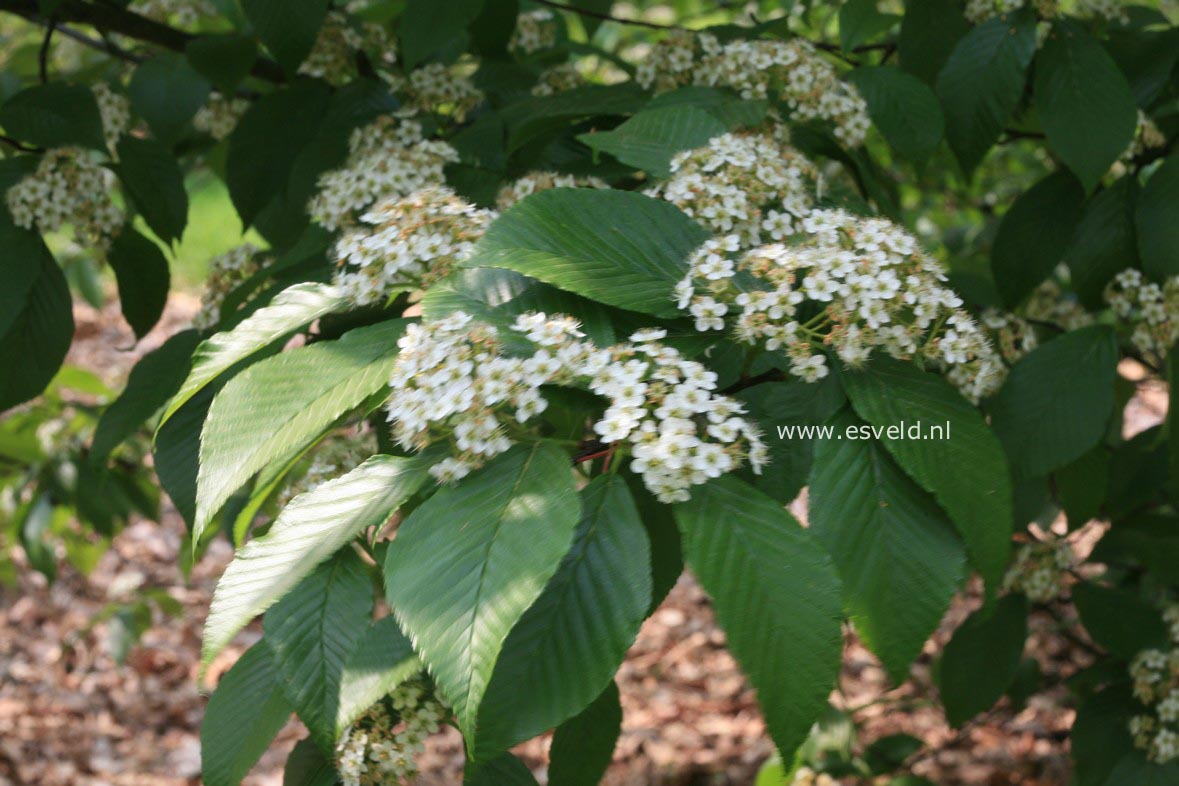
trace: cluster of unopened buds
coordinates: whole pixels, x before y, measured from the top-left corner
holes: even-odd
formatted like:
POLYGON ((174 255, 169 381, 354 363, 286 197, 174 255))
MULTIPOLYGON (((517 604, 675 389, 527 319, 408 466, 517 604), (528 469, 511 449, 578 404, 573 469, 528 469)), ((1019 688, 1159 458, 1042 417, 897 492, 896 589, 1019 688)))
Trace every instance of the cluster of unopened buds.
POLYGON ((337 230, 353 223, 360 212, 374 203, 406 196, 423 187, 444 182, 444 166, 459 159, 457 151, 445 142, 425 138, 421 124, 411 114, 384 115, 374 123, 354 131, 350 139, 348 158, 343 166, 319 177, 317 192, 307 207, 312 219, 329 230, 337 230))
MULTIPOLYGON (((972 23, 979 24, 993 18, 1015 12, 1025 7, 1031 7, 1040 20, 1053 20, 1060 11, 1059 0, 966 0, 965 15, 972 23)), ((1078 0, 1077 11, 1083 15, 1108 21, 1124 23, 1129 20, 1124 0, 1078 0)))
POLYGON ((1037 603, 1048 603, 1060 597, 1064 589, 1066 577, 1075 562, 1072 550, 1067 541, 1059 540, 1050 542, 1036 542, 1023 545, 1018 551, 1003 580, 1003 589, 1010 591, 1021 592, 1030 600, 1037 603))
POLYGON ((826 350, 833 351, 846 366, 860 367, 877 347, 901 359, 921 358, 943 371, 967 398, 977 402, 999 388, 1006 369, 985 333, 961 307, 963 301, 945 284, 946 276, 939 263, 921 251, 914 237, 885 219, 857 217, 840 210, 816 210, 799 222, 799 233, 788 242, 769 244, 739 254, 741 239, 733 235, 711 239, 693 254, 688 275, 674 288, 679 307, 691 313, 698 331, 721 330, 731 323, 737 340, 773 351, 784 350, 791 363, 790 372, 810 383, 828 375, 826 350))
POLYGON ((1139 109, 1137 124, 1133 139, 1127 149, 1121 157, 1120 161, 1129 161, 1146 152, 1164 147, 1167 142, 1165 135, 1153 120, 1143 111, 1139 109))
POLYGON ((278 497, 278 506, 281 510, 294 497, 313 491, 325 482, 338 478, 351 471, 379 451, 373 431, 360 428, 354 428, 331 435, 311 450, 307 468, 282 490, 278 497))
POLYGON ((359 223, 343 233, 336 245, 338 267, 334 284, 355 305, 381 305, 399 292, 420 289, 443 277, 457 264, 470 256, 475 243, 483 234, 495 215, 492 211, 474 207, 443 186, 429 186, 403 198, 387 200, 376 205, 360 216, 359 223))
POLYGON ((670 161, 671 177, 650 192, 675 205, 698 222, 715 233, 738 235, 744 245, 755 245, 764 239, 781 240, 794 233, 799 220, 810 212, 818 189, 819 173, 814 164, 789 145, 785 127, 776 126, 766 131, 724 134, 709 140, 708 146, 679 153, 670 161))
POLYGON ((979 320, 987 330, 1003 359, 1009 364, 1013 364, 1027 355, 1039 344, 1035 331, 1028 320, 1016 314, 993 308, 984 309, 979 320))
POLYGON ((214 13, 213 7, 204 0, 134 0, 127 9, 132 12, 146 17, 157 22, 174 22, 184 27, 190 27, 200 20, 200 18, 214 13))
POLYGON ((115 91, 107 84, 103 82, 98 82, 91 87, 99 109, 107 150, 114 150, 120 137, 129 129, 131 118, 131 108, 129 99, 124 95, 115 91))
POLYGON ((6 193, 6 205, 16 226, 38 230, 43 233, 53 232, 68 224, 72 227, 75 240, 81 246, 104 254, 124 224, 124 214, 113 202, 110 195, 111 173, 100 165, 94 153, 79 148, 65 147, 51 149, 42 154, 35 170, 10 187, 6 193))
POLYGON ((198 131, 207 134, 215 140, 220 141, 226 138, 232 133, 240 119, 250 106, 247 99, 235 97, 228 97, 215 92, 193 117, 193 126, 198 131))
POLYGON ((1148 711, 1133 717, 1130 722, 1130 729, 1136 747, 1147 752, 1148 759, 1159 764, 1165 764, 1179 758, 1179 604, 1172 603, 1164 608, 1163 617, 1170 633, 1170 647, 1166 649, 1149 649, 1139 652, 1129 666, 1135 697, 1148 711))
POLYGON ((439 731, 450 715, 449 705, 435 692, 424 678, 415 678, 394 689, 386 699, 374 705, 341 736, 336 749, 336 765, 343 786, 398 786, 413 779, 418 773, 417 758, 424 749, 426 737, 439 731))
POLYGON ((569 317, 539 313, 520 315, 512 326, 513 340, 530 348, 530 353, 506 355, 505 342, 493 326, 477 322, 461 311, 444 319, 411 326, 399 343, 400 351, 390 382, 393 394, 387 407, 395 438, 405 449, 420 450, 431 444, 448 443, 453 453, 429 470, 439 482, 457 481, 518 442, 536 438, 526 424, 549 406, 539 389, 547 384, 587 389, 610 401, 602 419, 592 427, 598 441, 630 451, 632 468, 661 502, 679 502, 690 498, 689 488, 737 468, 746 460, 758 472, 768 457, 755 425, 741 417, 742 404, 716 393, 716 375, 662 342, 664 330, 639 330, 629 342, 602 349, 585 340, 577 322, 569 317))
POLYGON ((1179 276, 1170 277, 1163 284, 1147 281, 1141 272, 1135 269, 1127 269, 1117 274, 1105 289, 1105 299, 1117 316, 1132 328, 1131 341, 1140 352, 1163 358, 1179 338, 1179 276))
POLYGON ((529 54, 551 48, 556 45, 558 36, 558 21, 553 13, 546 9, 537 9, 519 14, 515 29, 509 41, 509 49, 529 54))
POLYGON ((529 173, 502 187, 497 195, 497 206, 500 211, 505 210, 533 193, 558 188, 585 188, 606 189, 610 188, 609 184, 599 178, 591 176, 577 176, 549 171, 539 171, 529 173))
POLYGON ((688 85, 732 88, 747 99, 777 98, 789 105, 794 121, 823 121, 831 124, 836 137, 846 145, 861 145, 871 124, 866 103, 854 86, 840 79, 833 66, 808 42, 796 38, 788 40, 734 40, 723 44, 711 34, 674 31, 655 47, 636 71, 636 79, 645 87, 661 91, 688 85))
POLYGON ((796 769, 790 782, 790 786, 838 786, 838 782, 830 775, 826 773, 818 773, 809 767, 803 766, 796 769))
POLYGON ((542 71, 531 91, 531 95, 546 97, 584 86, 587 82, 585 78, 574 63, 564 63, 549 68, 542 71))
POLYGON ((320 78, 336 86, 345 84, 357 75, 357 56, 363 54, 377 65, 392 64, 395 60, 395 49, 380 26, 370 22, 354 22, 345 14, 338 11, 330 11, 327 16, 311 51, 298 70, 300 74, 320 78))
POLYGON ((222 307, 227 295, 260 270, 263 264, 259 257, 259 249, 246 242, 212 259, 202 299, 201 308, 193 319, 193 324, 197 329, 206 330, 215 327, 223 318, 222 307))
POLYGON ((470 111, 482 103, 484 96, 471 79, 469 73, 469 65, 461 63, 451 65, 435 62, 419 66, 409 73, 407 77, 393 76, 388 77, 392 87, 404 94, 408 105, 422 112, 433 112, 447 115, 457 122, 463 122, 470 111))

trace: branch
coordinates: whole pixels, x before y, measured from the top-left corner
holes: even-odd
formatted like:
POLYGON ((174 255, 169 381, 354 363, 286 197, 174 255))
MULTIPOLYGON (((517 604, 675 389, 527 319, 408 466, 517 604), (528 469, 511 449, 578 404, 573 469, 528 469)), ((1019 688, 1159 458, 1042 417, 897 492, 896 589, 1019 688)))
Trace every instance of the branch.
POLYGON ((539 4, 570 13, 605 21, 660 30, 686 30, 688 29, 678 25, 668 25, 640 20, 617 17, 608 13, 570 6, 553 0, 536 0, 539 4))
MULTIPOLYGON (((155 45, 171 51, 183 53, 187 44, 197 36, 152 20, 114 5, 102 5, 76 0, 63 0, 54 11, 53 22, 82 24, 93 27, 104 34, 112 33, 155 45)), ((0 0, 0 10, 20 16, 33 23, 43 25, 52 24, 41 15, 37 0, 0 0)), ((284 83, 286 78, 282 68, 271 59, 258 59, 251 70, 251 74, 260 79, 278 84, 284 83)), ((104 46, 103 50, 116 55, 109 47, 104 46)), ((91 40, 81 42, 92 46, 91 40)))
POLYGON ((49 81, 48 62, 52 37, 57 25, 56 19, 51 18, 46 26, 46 30, 44 36, 43 41, 38 54, 38 69, 40 83, 44 84, 49 81))
POLYGON ((9 136, 0 134, 0 142, 9 146, 21 152, 39 153, 44 152, 43 148, 27 145, 9 136))

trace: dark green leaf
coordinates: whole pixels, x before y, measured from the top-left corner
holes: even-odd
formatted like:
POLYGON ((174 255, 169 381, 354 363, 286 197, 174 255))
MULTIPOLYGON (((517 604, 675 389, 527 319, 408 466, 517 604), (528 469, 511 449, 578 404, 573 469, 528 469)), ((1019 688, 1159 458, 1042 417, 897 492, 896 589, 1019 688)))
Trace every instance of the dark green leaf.
POLYGON ((1070 734, 1072 758, 1075 769, 1076 786, 1105 786, 1110 773, 1123 757, 1134 750, 1133 741, 1129 731, 1129 721, 1137 711, 1128 690, 1121 688, 1108 688, 1086 698, 1080 705, 1070 734))
POLYGON ((1061 506, 1066 515, 1069 528, 1074 529, 1099 516, 1107 495, 1110 471, 1110 452, 1100 445, 1054 473, 1057 491, 1061 506))
POLYGON ((299 741, 292 750, 284 767, 283 786, 336 786, 339 780, 333 760, 322 753, 311 738, 307 737, 299 741))
POLYGON ((1083 188, 1069 171, 1061 170, 1049 175, 1018 196, 1008 212, 1003 215, 991 251, 991 267, 995 283, 1007 306, 1012 309, 1022 302, 1056 267, 1063 259, 1081 218, 1084 199, 1083 188))
POLYGON ((1074 586, 1072 596, 1083 625, 1095 642, 1116 656, 1129 660, 1142 650, 1154 647, 1166 646, 1168 639, 1167 629, 1156 607, 1133 591, 1084 582, 1074 586))
POLYGON ((27 88, 8 99, 0 108, 0 124, 11 137, 46 148, 79 145, 105 151, 106 146, 100 113, 93 93, 88 87, 53 82, 27 88))
POLYGON ((827 705, 827 698, 838 672, 841 650, 839 582, 830 559, 780 504, 739 480, 726 475, 694 490, 692 501, 675 506, 675 516, 684 536, 684 548, 689 564, 714 603, 718 622, 728 638, 728 645, 756 690, 770 735, 786 760, 807 736, 812 724, 827 705))
POLYGON ((1044 475, 1079 458, 1102 438, 1113 407, 1113 387, 1118 357, 1116 337, 1110 327, 1092 326, 1066 334, 1038 347, 1015 366, 990 407, 993 428, 1003 444, 1017 478, 1044 475))
POLYGON ((128 87, 128 94, 134 111, 146 120, 156 138, 169 149, 189 130, 189 121, 206 101, 210 91, 210 82, 195 70, 181 54, 162 53, 137 66, 128 87))
POLYGON ((196 394, 174 413, 171 419, 159 426, 153 442, 153 463, 161 484, 190 528, 196 516, 196 494, 201 430, 218 386, 211 386, 196 394))
POLYGON ((257 56, 257 47, 254 40, 248 36, 236 34, 215 34, 201 36, 190 40, 185 49, 188 60, 194 69, 206 78, 223 94, 231 94, 242 80, 249 74, 257 56))
POLYGON ((159 247, 150 240, 128 227, 122 231, 113 243, 108 256, 108 261, 116 276, 121 310, 137 339, 143 338, 158 322, 166 304, 170 280, 170 273, 167 261, 159 247))
POLYGON ((859 67, 848 75, 848 80, 855 85, 866 102, 873 122, 894 150, 903 157, 916 161, 924 161, 940 143, 944 132, 944 120, 938 100, 932 89, 919 79, 894 66, 859 67))
POLYGON ((1078 23, 1063 18, 1056 21, 1036 60, 1034 92, 1038 116, 1046 134, 1049 148, 1060 157, 1077 176, 1087 192, 1091 191, 1132 141, 1137 123, 1137 108, 1128 83, 1099 42, 1078 23))
POLYGON ((468 764, 468 772, 463 782, 464 786, 537 786, 537 781, 528 768, 521 760, 510 754, 505 754, 486 764, 481 765, 470 772, 474 765, 468 764))
POLYGON ((345 662, 340 685, 340 701, 337 719, 337 735, 341 734, 355 719, 376 702, 422 670, 422 665, 413 651, 411 642, 402 634, 394 616, 386 616, 374 624, 359 640, 345 662))
POLYGON ((611 761, 614 748, 621 730, 622 713, 618 688, 612 680, 601 695, 582 712, 564 723, 555 731, 549 753, 548 786, 595 786, 600 783, 611 761))
POLYGON ((445 3, 439 3, 432 0, 409 0, 400 18, 398 31, 401 57, 407 69, 411 69, 442 49, 451 47, 457 42, 465 42, 466 28, 479 16, 485 0, 451 0, 445 3))
POLYGON ((183 176, 177 161, 167 149, 157 141, 124 135, 118 143, 119 162, 116 171, 133 204, 156 235, 166 242, 180 239, 187 223, 188 201, 183 176))
POLYGON ((1139 251, 1141 255, 1143 269, 1150 277, 1160 280, 1179 275, 1179 153, 1170 155, 1151 176, 1142 190, 1135 216, 1139 251))
POLYGON ((1179 781, 1179 761, 1172 760, 1166 764, 1158 764, 1148 761, 1142 751, 1135 751, 1125 754, 1111 772, 1104 786, 1120 786, 1132 784, 1136 786, 1171 786, 1179 781))
POLYGON ((973 28, 956 44, 936 82, 937 90, 945 115, 947 140, 963 170, 972 172, 1002 132, 1024 92, 1027 69, 1036 50, 1035 18, 1030 9, 1023 9, 1013 15, 996 17, 973 28))
POLYGON ((1135 224, 1135 211, 1139 196, 1139 188, 1133 175, 1128 175, 1096 194, 1088 202, 1066 257, 1071 274, 1072 285, 1084 305, 1092 308, 1103 305, 1102 293, 1107 283, 1119 272, 1127 268, 1139 266, 1135 224))
POLYGON ((610 154, 620 161, 657 177, 667 177, 670 173, 670 162, 674 155, 681 151, 705 146, 710 139, 727 131, 725 124, 706 111, 689 105, 645 110, 637 114, 612 130, 580 134, 577 139, 596 150, 610 154))
POLYGON ((1013 680, 1021 658, 1027 636, 1027 601, 1022 595, 1009 595, 1002 598, 992 607, 973 613, 956 631, 944 650, 938 675, 938 685, 948 722, 955 728, 989 708, 1001 697, 1013 680))
POLYGON ((971 29, 964 16, 961 3, 956 0, 908 0, 905 4, 899 39, 899 55, 901 67, 932 86, 958 41, 971 29))
POLYGON ((259 38, 279 63, 290 72, 294 72, 310 52, 318 36, 329 6, 329 0, 242 0, 242 8, 259 38))
POLYGON ((874 773, 884 774, 901 767, 908 758, 924 747, 925 743, 920 739, 908 734, 893 734, 878 739, 869 745, 864 751, 864 759, 874 773))
POLYGON ((845 52, 849 52, 859 45, 869 42, 890 28, 900 17, 894 14, 881 13, 875 0, 848 0, 839 8, 839 32, 841 49, 845 52))

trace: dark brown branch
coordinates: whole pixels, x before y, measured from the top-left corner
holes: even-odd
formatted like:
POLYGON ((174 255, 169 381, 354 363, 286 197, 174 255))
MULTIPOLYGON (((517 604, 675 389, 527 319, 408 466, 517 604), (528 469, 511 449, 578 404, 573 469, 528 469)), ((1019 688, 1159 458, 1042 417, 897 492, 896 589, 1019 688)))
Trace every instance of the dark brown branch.
POLYGON ((38 55, 38 70, 40 83, 44 84, 49 81, 49 72, 48 63, 52 37, 57 25, 56 19, 51 18, 46 26, 46 30, 44 36, 38 55))
MULTIPOLYGON (((63 0, 54 11, 53 21, 59 23, 71 23, 91 26, 103 34, 118 34, 138 41, 155 45, 171 51, 183 53, 188 43, 197 36, 152 20, 114 5, 90 3, 83 0, 63 0)), ((0 0, 0 10, 14 14, 34 23, 44 25, 51 24, 41 14, 36 0, 0 0)), ((287 80, 279 64, 267 59, 258 59, 251 70, 252 76, 274 83, 282 83, 287 80)), ((107 46, 102 49, 113 54, 107 46)))
POLYGON ((62 35, 88 47, 131 63, 137 64, 143 62, 145 58, 135 53, 128 51, 105 39, 94 38, 83 33, 63 25, 58 25, 57 30, 62 35))
POLYGON ((39 153, 44 152, 43 148, 28 145, 6 135, 0 135, 0 142, 9 146, 21 152, 39 153))

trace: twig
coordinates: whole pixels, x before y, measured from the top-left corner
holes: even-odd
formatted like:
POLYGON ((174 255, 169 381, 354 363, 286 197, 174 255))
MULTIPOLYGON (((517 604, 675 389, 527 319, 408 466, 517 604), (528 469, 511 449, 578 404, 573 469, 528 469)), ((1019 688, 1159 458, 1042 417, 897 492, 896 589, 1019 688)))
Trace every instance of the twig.
POLYGON ((571 13, 604 21, 610 21, 623 24, 661 30, 684 30, 688 29, 678 25, 668 25, 641 20, 616 17, 609 13, 574 7, 551 0, 536 0, 539 4, 571 13))
POLYGON ((40 83, 44 84, 49 81, 48 62, 52 37, 57 25, 55 18, 51 17, 46 25, 45 34, 38 55, 38 69, 40 83))
POLYGON ((146 58, 121 48, 109 40, 94 38, 72 28, 60 24, 56 27, 60 34, 88 47, 131 63, 139 64, 146 58))
POLYGON ((0 143, 3 143, 21 152, 39 153, 44 152, 43 148, 27 145, 13 138, 6 135, 0 135, 0 143))

